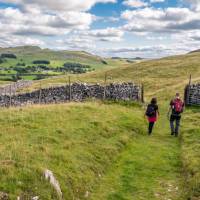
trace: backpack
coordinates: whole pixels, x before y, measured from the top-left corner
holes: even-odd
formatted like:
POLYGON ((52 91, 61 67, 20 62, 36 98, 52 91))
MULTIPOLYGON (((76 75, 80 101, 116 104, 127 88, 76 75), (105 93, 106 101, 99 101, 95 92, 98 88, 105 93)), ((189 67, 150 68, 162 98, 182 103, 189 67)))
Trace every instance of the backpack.
POLYGON ((151 117, 155 116, 156 113, 155 108, 153 105, 149 104, 146 111, 146 116, 151 117))
POLYGON ((173 102, 173 108, 175 112, 180 114, 181 113, 183 112, 183 102, 179 99, 175 99, 173 102))

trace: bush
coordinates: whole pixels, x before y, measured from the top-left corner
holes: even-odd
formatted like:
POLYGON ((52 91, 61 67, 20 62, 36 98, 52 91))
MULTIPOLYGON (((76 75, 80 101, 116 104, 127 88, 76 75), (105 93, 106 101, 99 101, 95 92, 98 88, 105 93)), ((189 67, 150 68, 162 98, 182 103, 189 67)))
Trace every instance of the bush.
POLYGON ((22 73, 28 73, 29 72, 27 68, 19 67, 15 67, 12 69, 21 74, 22 73))
POLYGON ((37 60, 33 61, 33 64, 45 64, 49 65, 50 63, 50 61, 46 60, 37 60))
POLYGON ((4 54, 1 54, 1 58, 7 58, 16 59, 18 57, 14 54, 6 53, 2 53, 4 54))
POLYGON ((19 74, 15 74, 17 75, 12 75, 12 81, 17 82, 18 80, 22 80, 22 76, 21 78, 19 74))
POLYGON ((26 64, 24 63, 17 63, 16 66, 26 66, 26 64))
POLYGON ((106 65, 108 64, 105 60, 101 60, 102 63, 106 65))
POLYGON ((43 65, 38 65, 38 67, 37 65, 38 69, 46 70, 50 70, 52 69, 47 66, 43 65))
POLYGON ((89 65, 85 65, 78 63, 65 63, 62 68, 58 68, 58 70, 72 73, 76 74, 85 73, 90 70, 91 70, 91 67, 89 65))

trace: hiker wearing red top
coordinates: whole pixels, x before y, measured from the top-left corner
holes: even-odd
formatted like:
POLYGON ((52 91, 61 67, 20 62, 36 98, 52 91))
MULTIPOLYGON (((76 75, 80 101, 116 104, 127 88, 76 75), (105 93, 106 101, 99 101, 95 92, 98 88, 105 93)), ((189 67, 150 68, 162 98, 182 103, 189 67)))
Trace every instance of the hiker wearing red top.
POLYGON ((158 118, 159 113, 158 109, 157 100, 156 98, 152 98, 151 102, 147 107, 145 114, 145 117, 146 115, 149 123, 148 130, 148 134, 151 135, 154 125, 158 118))
POLYGON ((181 118, 181 114, 182 114, 184 110, 184 106, 185 106, 183 101, 181 100, 180 95, 179 93, 176 93, 176 95, 174 99, 170 101, 170 107, 168 113, 168 118, 171 111, 170 121, 171 133, 171 135, 175 135, 177 137, 179 133, 180 122, 181 118), (174 121, 175 123, 176 126, 174 126, 174 121))

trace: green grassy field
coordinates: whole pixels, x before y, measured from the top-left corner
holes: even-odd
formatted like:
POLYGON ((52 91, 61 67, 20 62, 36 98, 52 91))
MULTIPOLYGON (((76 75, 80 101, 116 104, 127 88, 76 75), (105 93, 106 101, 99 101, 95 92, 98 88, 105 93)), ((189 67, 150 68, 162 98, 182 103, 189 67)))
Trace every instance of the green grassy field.
POLYGON ((11 198, 16 200, 16 196, 21 194, 30 195, 34 194, 39 195, 41 199, 57 199, 55 194, 50 186, 41 177, 44 169, 51 169, 56 175, 61 184, 65 199, 79 198, 84 199, 85 192, 93 190, 93 186, 98 184, 101 178, 106 172, 107 168, 112 164, 120 153, 138 132, 140 123, 143 130, 144 126, 140 119, 142 113, 137 105, 129 107, 116 105, 107 105, 100 103, 87 103, 85 104, 72 104, 44 106, 38 106, 21 109, 1 110, 0 120, 1 146, 0 144, 1 154, 0 152, 1 162, 0 169, 1 173, 0 182, 0 191, 5 191, 12 194, 11 198), (136 121, 134 126, 131 121, 136 121), (138 114, 132 115, 133 111, 138 114))
MULTIPOLYGON (((142 62, 138 64, 131 64, 125 67, 110 70, 106 70, 110 77, 109 81, 132 81, 144 83, 146 102, 154 95, 158 98, 160 110, 160 117, 152 137, 147 135, 147 123, 143 116, 145 107, 137 104, 106 102, 73 103, 60 105, 35 106, 22 108, 1 109, 0 116, 0 157, 1 163, 0 190, 10 194, 11 199, 16 199, 16 196, 22 196, 26 199, 31 199, 32 196, 40 196, 40 199, 58 199, 54 190, 42 177, 43 170, 47 168, 53 171, 60 183, 65 199, 121 200, 200 200, 200 150, 199 141, 200 137, 199 118, 200 107, 190 107, 186 109, 182 120, 180 137, 176 138, 170 135, 169 122, 166 116, 169 102, 176 91, 183 93, 184 86, 188 81, 188 77, 191 72, 194 82, 200 81, 200 54, 196 53, 183 56, 172 57, 158 60, 142 62)), ((88 82, 103 82, 105 71, 100 71, 80 76, 72 76, 73 81, 78 80, 88 82)), ((66 83, 67 77, 63 76, 36 82, 29 90, 36 89, 41 82, 43 87, 66 83)))

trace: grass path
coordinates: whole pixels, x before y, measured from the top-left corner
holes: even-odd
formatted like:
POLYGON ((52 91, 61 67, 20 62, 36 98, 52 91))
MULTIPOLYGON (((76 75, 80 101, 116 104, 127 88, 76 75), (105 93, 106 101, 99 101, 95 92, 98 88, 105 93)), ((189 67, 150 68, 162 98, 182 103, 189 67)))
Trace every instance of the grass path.
POLYGON ((181 196, 182 193, 181 188, 182 183, 181 176, 180 144, 178 138, 172 137, 169 133, 169 125, 165 114, 167 109, 163 109, 161 117, 155 128, 155 131, 152 136, 145 135, 138 135, 134 137, 132 141, 121 154, 116 161, 110 168, 107 173, 102 179, 100 186, 98 186, 92 195, 91 199, 114 200, 148 200, 176 200, 183 199, 181 196))

